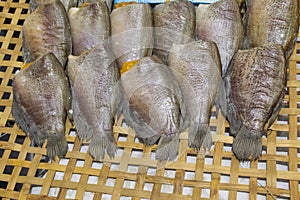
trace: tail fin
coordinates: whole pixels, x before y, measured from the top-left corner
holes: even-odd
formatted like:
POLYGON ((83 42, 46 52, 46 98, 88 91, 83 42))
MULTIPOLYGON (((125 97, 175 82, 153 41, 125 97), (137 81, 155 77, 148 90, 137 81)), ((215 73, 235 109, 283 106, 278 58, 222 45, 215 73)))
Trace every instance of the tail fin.
POLYGON ((116 152, 117 147, 116 144, 112 131, 106 131, 102 134, 93 136, 91 142, 89 146, 89 151, 92 157, 99 161, 104 159, 105 152, 108 154, 111 159, 115 157, 114 156, 116 152))
POLYGON ((61 134, 62 135, 53 135, 53 134, 48 136, 47 145, 47 154, 50 160, 54 160, 54 159, 56 156, 61 157, 65 156, 68 150, 68 145, 66 140, 65 135, 61 134))
POLYGON ((190 126, 188 139, 189 147, 194 148, 195 148, 198 150, 202 147, 206 150, 211 148, 212 144, 212 136, 210 132, 210 128, 208 124, 199 124, 192 122, 191 122, 190 126))
POLYGON ((243 161, 249 161, 256 160, 260 157, 262 149, 262 142, 261 135, 262 137, 262 132, 254 130, 250 130, 248 129, 244 126, 242 126, 242 127, 237 134, 233 142, 232 150, 238 160, 243 161))
POLYGON ((175 159, 177 156, 179 148, 179 134, 177 134, 173 137, 166 137, 162 136, 159 141, 156 152, 156 159, 160 161, 167 160, 175 160, 175 159))

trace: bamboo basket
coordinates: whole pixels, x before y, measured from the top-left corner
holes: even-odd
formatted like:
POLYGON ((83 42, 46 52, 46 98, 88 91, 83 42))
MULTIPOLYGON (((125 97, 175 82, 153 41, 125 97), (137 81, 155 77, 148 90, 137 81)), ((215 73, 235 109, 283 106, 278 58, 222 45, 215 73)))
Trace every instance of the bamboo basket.
POLYGON ((21 32, 22 25, 29 12, 29 0, 0 0, 0 64, 0 131, 0 198, 5 199, 145 199, 270 199, 300 199, 300 143, 299 139, 300 89, 300 57, 297 53, 300 48, 299 41, 289 61, 287 89, 283 105, 278 118, 272 126, 267 136, 263 138, 263 153, 259 161, 241 163, 232 155, 231 148, 233 139, 228 132, 228 124, 222 115, 212 110, 211 129, 215 133, 213 137, 214 145, 210 152, 197 152, 188 148, 187 133, 182 133, 180 137, 179 158, 173 162, 157 162, 154 158, 156 146, 146 147, 137 141, 133 130, 122 125, 122 118, 115 123, 114 132, 118 147, 117 156, 112 160, 107 158, 102 162, 95 162, 87 152, 88 144, 80 141, 76 136, 75 128, 67 121, 66 135, 69 146, 69 150, 65 158, 56 160, 50 163, 42 160, 46 154, 45 144, 42 148, 31 146, 29 138, 17 127, 11 114, 12 94, 12 79, 23 64, 21 50, 22 45, 21 32), (35 176, 41 172, 45 172, 43 176, 35 176))

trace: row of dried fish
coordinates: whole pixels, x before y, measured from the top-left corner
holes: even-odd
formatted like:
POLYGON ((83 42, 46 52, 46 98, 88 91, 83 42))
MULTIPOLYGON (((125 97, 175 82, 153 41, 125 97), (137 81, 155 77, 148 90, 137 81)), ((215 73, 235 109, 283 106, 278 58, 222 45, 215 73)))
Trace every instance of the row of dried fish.
POLYGON ((64 121, 68 113, 76 126, 79 138, 91 140, 89 151, 95 159, 103 159, 105 152, 111 157, 115 155, 116 144, 112 131, 114 117, 118 111, 123 112, 126 122, 136 130, 137 137, 145 144, 151 145, 159 141, 155 157, 159 160, 173 160, 178 153, 179 133, 189 128, 189 146, 198 149, 202 147, 209 149, 212 143, 209 128, 210 111, 217 97, 217 103, 230 123, 231 133, 236 137, 233 144, 233 151, 239 160, 257 159, 261 152, 261 139, 265 125, 271 116, 271 124, 278 113, 284 92, 286 73, 286 59, 291 55, 298 31, 298 0, 292 0, 281 2, 254 0, 246 2, 246 14, 243 22, 239 6, 235 0, 222 0, 207 6, 200 5, 197 9, 189 1, 176 1, 158 5, 152 9, 148 4, 131 4, 115 9, 110 13, 106 3, 102 2, 85 4, 79 8, 70 9, 68 15, 62 3, 58 0, 38 5, 24 23, 23 32, 23 56, 26 63, 33 62, 30 67, 17 74, 14 80, 13 114, 18 124, 31 138, 35 144, 40 145, 47 139, 47 155, 53 159, 56 155, 61 156, 66 153, 67 145, 64 135, 64 121), (62 70, 66 67, 67 76, 62 70), (69 83, 64 81, 68 75, 69 83), (119 68, 123 74, 120 78, 119 68), (67 91, 70 86, 71 94, 67 91), (279 18, 278 12, 282 13, 279 18))

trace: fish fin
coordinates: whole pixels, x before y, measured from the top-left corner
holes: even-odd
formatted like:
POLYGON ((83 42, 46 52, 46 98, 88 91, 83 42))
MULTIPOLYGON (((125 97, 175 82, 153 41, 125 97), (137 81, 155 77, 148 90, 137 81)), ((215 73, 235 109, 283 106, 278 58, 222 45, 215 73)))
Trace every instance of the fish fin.
POLYGON ((160 135, 154 135, 154 136, 147 138, 138 138, 140 142, 146 144, 147 146, 151 146, 155 144, 158 140, 160 137, 160 135))
POLYGON ((154 144, 157 140, 158 138, 155 140, 157 133, 151 129, 140 120, 129 108, 128 103, 124 97, 122 103, 122 104, 124 119, 127 125, 128 125, 134 129, 137 137, 141 143, 151 144, 152 143, 154 144), (148 141, 145 141, 146 138, 152 138, 148 141), (152 142, 150 141, 151 139, 152 141, 152 142))
POLYGON ((86 121, 81 115, 82 114, 79 114, 73 117, 76 117, 74 118, 76 126, 77 132, 78 137, 82 140, 90 140, 92 138, 92 134, 93 134, 92 130, 86 121))
POLYGON ((241 161, 256 160, 260 157, 262 149, 262 142, 261 135, 262 137, 262 132, 254 130, 247 129, 244 125, 239 131, 233 142, 232 149, 233 152, 237 159, 241 161))
POLYGON ((230 64, 223 78, 223 87, 221 87, 222 98, 226 98, 225 99, 223 103, 220 103, 222 112, 226 119, 229 121, 230 125, 230 130, 231 134, 236 135, 241 126, 241 122, 236 106, 230 100, 231 87, 230 78, 231 69, 232 63, 232 59, 230 63, 230 64))
POLYGON ((205 136, 203 140, 202 147, 206 150, 210 150, 212 145, 212 135, 210 131, 210 127, 208 126, 206 135, 205 136))
POLYGON ((224 82, 226 80, 221 79, 217 94, 215 99, 216 113, 217 111, 217 115, 220 110, 222 111, 220 112, 222 112, 224 116, 226 116, 227 110, 227 99, 226 90, 224 82))
POLYGON ((175 83, 179 89, 178 88, 179 93, 177 94, 176 99, 179 103, 180 111, 180 122, 179 131, 182 132, 186 130, 189 125, 189 116, 187 114, 187 110, 186 103, 185 103, 183 98, 182 97, 182 93, 180 88, 177 82, 175 82, 175 83))
POLYGON ((285 93, 285 90, 283 90, 279 99, 275 107, 274 108, 269 121, 268 128, 269 129, 274 122, 278 115, 281 108, 285 93))
POLYGON ((52 134, 48 136, 47 141, 47 154, 50 160, 54 160, 54 159, 56 156, 61 157, 65 156, 68 150, 68 146, 67 141, 65 137, 65 135, 52 135, 53 133, 52 134))
POLYGON ((190 129, 189 132, 188 141, 189 147, 194 148, 195 148, 198 150, 202 147, 205 149, 210 149, 212 144, 212 137, 210 131, 209 125, 207 124, 203 124, 191 123, 190 129))
POLYGON ((75 122, 78 137, 82 140, 84 139, 88 140, 91 139, 93 133, 89 125, 84 117, 83 117, 79 107, 79 104, 77 100, 75 94, 72 98, 72 104, 73 116, 74 124, 75 122))
POLYGON ((120 88, 120 83, 118 87, 119 94, 118 97, 120 99, 115 100, 117 101, 116 106, 117 104, 116 113, 116 119, 117 119, 122 115, 124 108, 123 104, 125 96, 124 98, 124 96, 120 88))
POLYGON ((111 131, 105 131, 103 134, 99 135, 98 134, 92 137, 91 143, 90 143, 89 147, 89 151, 92 157, 96 159, 95 160, 99 161, 104 159, 105 151, 111 159, 113 159, 115 155, 117 147, 115 140, 113 136, 113 132, 111 131))
POLYGON ((46 137, 47 136, 39 131, 39 130, 33 122, 30 116, 26 114, 23 110, 25 109, 18 103, 17 98, 15 95, 16 92, 15 92, 13 97, 12 108, 12 114, 15 119, 15 121, 19 128, 30 138, 32 147, 33 146, 37 146, 41 147, 45 141, 46 137))
POLYGON ((167 160, 175 160, 178 154, 179 144, 179 134, 177 134, 173 137, 166 137, 162 136, 159 141, 156 152, 156 159, 160 161, 167 160))
POLYGON ((241 124, 242 124, 239 116, 235 106, 233 103, 230 103, 226 106, 228 106, 227 118, 230 124, 230 133, 234 135, 236 135, 241 126, 241 124))

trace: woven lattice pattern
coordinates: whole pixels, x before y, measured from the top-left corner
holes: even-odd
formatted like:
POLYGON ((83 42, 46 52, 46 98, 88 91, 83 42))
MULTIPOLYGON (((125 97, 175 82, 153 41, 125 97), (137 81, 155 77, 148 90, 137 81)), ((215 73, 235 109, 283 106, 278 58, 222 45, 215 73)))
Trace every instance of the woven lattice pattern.
MULTIPOLYGON (((0 196, 4 199, 118 199, 239 199, 292 199, 299 200, 300 160, 299 122, 300 108, 300 57, 295 50, 289 62, 287 92, 280 114, 268 133, 263 139, 263 153, 261 159, 255 162, 247 163, 240 163, 236 160, 231 151, 231 146, 233 139, 228 132, 228 124, 222 115, 212 110, 211 129, 214 134, 213 139, 215 143, 211 151, 198 153, 188 148, 187 133, 182 133, 180 139, 179 159, 173 162, 156 162, 155 157, 155 147, 146 147, 135 139, 133 130, 124 126, 122 118, 117 121, 114 127, 115 138, 119 148, 114 161, 106 158, 104 162, 95 162, 87 152, 88 144, 78 140, 74 127, 68 121, 66 133, 69 146, 69 150, 65 158, 50 163, 45 160, 46 149, 31 146, 29 138, 17 127, 11 114, 12 92, 12 79, 17 71, 21 69, 22 63, 21 42, 21 33, 22 25, 29 12, 29 3, 24 0, 0 0, 0 97, 0 196)), ((297 43, 296 49, 300 51, 300 43, 297 43)))

